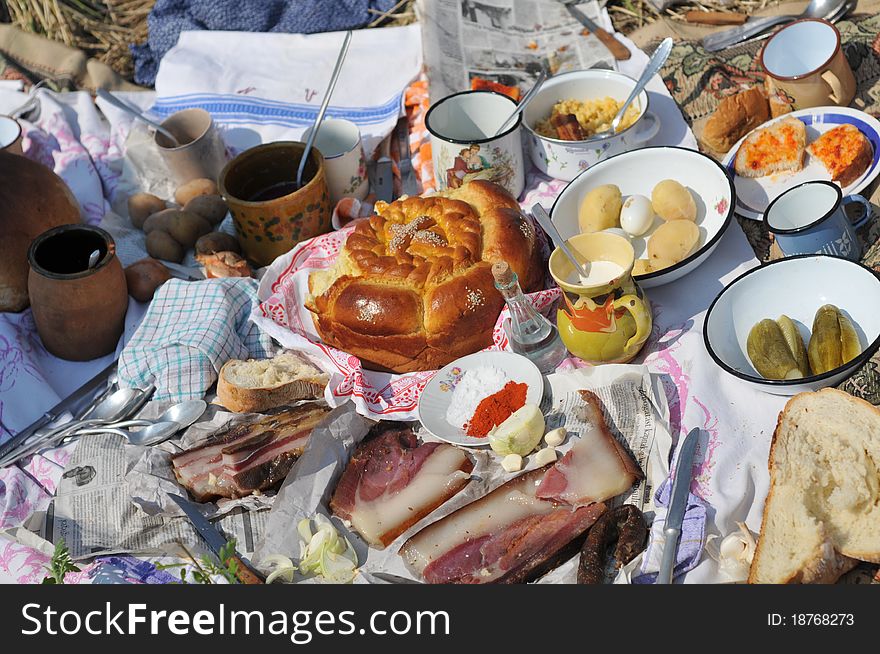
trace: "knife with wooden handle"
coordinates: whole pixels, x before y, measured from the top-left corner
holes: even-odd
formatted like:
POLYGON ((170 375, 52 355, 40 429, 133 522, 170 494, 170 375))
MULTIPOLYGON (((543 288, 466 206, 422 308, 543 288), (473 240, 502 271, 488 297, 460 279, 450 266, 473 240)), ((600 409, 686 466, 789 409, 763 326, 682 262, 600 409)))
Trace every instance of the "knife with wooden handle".
POLYGON ((566 7, 570 14, 595 35, 606 47, 616 59, 621 61, 630 59, 631 53, 627 47, 621 42, 586 16, 585 14, 572 4, 567 4, 566 7))
POLYGON ((686 22, 709 25, 742 25, 749 17, 745 14, 729 12, 710 11, 690 10, 685 15, 686 22))

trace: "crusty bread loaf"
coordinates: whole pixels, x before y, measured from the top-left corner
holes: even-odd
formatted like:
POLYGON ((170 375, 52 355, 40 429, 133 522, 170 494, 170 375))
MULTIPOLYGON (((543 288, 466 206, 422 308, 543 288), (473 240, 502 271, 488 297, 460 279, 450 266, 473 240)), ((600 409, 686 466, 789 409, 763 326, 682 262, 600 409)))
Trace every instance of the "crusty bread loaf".
POLYGON ((743 136, 763 123, 770 118, 770 111, 767 99, 760 87, 753 87, 722 99, 714 112, 705 124, 701 136, 702 142, 710 149, 720 153, 727 153, 743 136))
POLYGON ((771 484, 765 504, 761 530, 749 577, 749 583, 832 583, 856 564, 856 559, 880 563, 880 410, 866 402, 836 389, 824 389, 815 393, 803 393, 793 397, 780 415, 770 450, 769 464, 771 484))
POLYGON ((742 177, 760 177, 779 172, 798 172, 803 166, 806 144, 806 129, 804 123, 795 118, 786 117, 751 133, 740 146, 735 159, 735 172, 742 177))
POLYGON ((217 399, 224 407, 234 412, 260 412, 293 403, 300 400, 321 398, 329 377, 294 354, 284 352, 271 359, 255 360, 229 360, 220 370, 217 388, 217 399))
POLYGON ((453 360, 489 346, 503 300, 494 285, 490 264, 504 259, 517 274, 524 292, 540 289, 543 277, 537 233, 530 220, 522 215, 515 199, 500 186, 486 181, 471 181, 456 189, 425 197, 411 197, 388 204, 377 203, 375 215, 355 226, 331 269, 313 272, 309 278, 310 297, 305 306, 312 311, 317 332, 326 344, 356 356, 369 368, 400 373, 440 368, 453 360))
POLYGON ((864 173, 873 160, 873 148, 866 136, 855 126, 848 124, 843 124, 826 132, 812 143, 808 149, 810 154, 820 160, 828 171, 834 181, 839 182, 842 187, 848 186, 864 173))

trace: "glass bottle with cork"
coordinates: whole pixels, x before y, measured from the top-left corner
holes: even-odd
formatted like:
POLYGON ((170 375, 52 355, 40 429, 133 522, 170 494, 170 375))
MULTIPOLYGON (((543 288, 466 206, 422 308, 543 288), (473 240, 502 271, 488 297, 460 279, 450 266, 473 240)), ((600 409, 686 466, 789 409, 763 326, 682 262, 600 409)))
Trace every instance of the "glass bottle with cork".
POLYGON ((528 358, 536 364, 542 374, 548 374, 554 371, 567 355, 567 350, 561 339, 557 328, 533 307, 522 291, 516 274, 504 260, 493 264, 492 269, 496 287, 507 304, 510 316, 504 325, 512 350, 528 358))

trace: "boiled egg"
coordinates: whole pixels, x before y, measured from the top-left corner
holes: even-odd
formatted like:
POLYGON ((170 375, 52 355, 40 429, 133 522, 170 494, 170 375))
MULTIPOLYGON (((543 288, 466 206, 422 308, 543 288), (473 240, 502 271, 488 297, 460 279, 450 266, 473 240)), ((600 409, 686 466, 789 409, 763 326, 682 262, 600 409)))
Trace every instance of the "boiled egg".
POLYGON ((643 234, 649 230, 654 221, 654 212, 650 199, 642 195, 632 195, 626 199, 622 206, 620 216, 620 224, 623 230, 634 236, 638 236, 643 234))

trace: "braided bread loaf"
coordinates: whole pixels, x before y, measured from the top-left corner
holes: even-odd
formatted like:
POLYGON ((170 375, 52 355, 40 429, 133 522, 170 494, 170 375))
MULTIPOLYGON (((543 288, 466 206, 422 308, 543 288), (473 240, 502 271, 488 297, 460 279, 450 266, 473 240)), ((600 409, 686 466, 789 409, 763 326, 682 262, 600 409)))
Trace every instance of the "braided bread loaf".
POLYGON ((517 202, 503 188, 491 182, 473 181, 453 190, 429 197, 411 197, 390 203, 376 203, 376 215, 357 224, 331 269, 313 272, 309 279, 310 297, 306 305, 313 313, 316 329, 325 343, 361 358, 366 367, 400 373, 436 369, 456 359, 491 345, 493 328, 504 302, 494 285, 490 264, 503 259, 511 265, 526 293, 540 288, 543 278, 539 245, 533 224, 521 214, 517 202))

